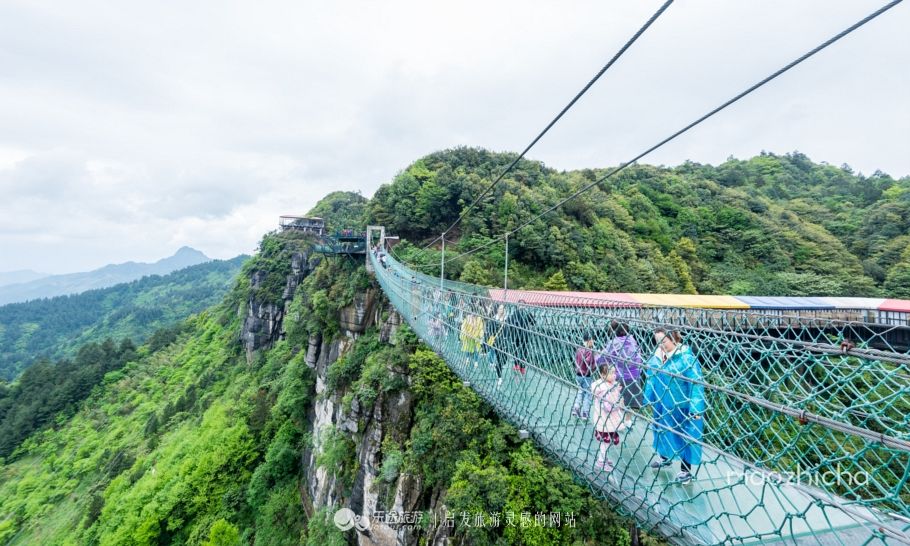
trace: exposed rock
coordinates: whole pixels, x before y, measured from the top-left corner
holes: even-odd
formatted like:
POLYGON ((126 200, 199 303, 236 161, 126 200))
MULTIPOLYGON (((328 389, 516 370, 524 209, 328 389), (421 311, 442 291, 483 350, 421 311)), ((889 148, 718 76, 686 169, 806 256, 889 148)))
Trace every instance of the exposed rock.
POLYGON ((241 340, 249 353, 266 345, 278 338, 284 314, 284 309, 274 304, 263 304, 250 299, 248 306, 248 312, 241 331, 241 340))
POLYGON ((394 336, 401 324, 401 317, 394 309, 389 306, 391 310, 388 319, 382 325, 380 329, 380 341, 387 343, 391 343, 394 338, 394 336))
POLYGON ((305 359, 306 364, 310 368, 315 368, 320 354, 321 340, 321 335, 317 333, 309 335, 307 353, 305 359))
POLYGON ((339 320, 341 328, 349 332, 356 334, 363 333, 372 323, 374 316, 373 311, 377 298, 377 290, 371 288, 362 293, 356 294, 352 304, 343 308, 340 313, 339 320))
MULTIPOLYGON (((392 482, 382 481, 381 474, 383 460, 382 445, 386 438, 401 446, 406 443, 413 422, 414 398, 409 390, 380 393, 372 407, 365 407, 356 396, 351 400, 347 412, 343 401, 346 391, 334 392, 327 390, 326 374, 330 366, 349 349, 357 337, 374 324, 379 324, 380 340, 392 343, 403 320, 379 290, 372 288, 356 295, 352 304, 342 309, 339 314, 340 335, 328 340, 318 333, 312 334, 307 341, 305 362, 316 375, 315 396, 309 412, 313 444, 300 455, 304 478, 301 485, 301 498, 306 512, 311 515, 323 507, 347 507, 362 517, 370 518, 375 512, 415 512, 429 508, 421 505, 421 499, 431 498, 429 509, 436 514, 436 521, 444 521, 440 491, 429 495, 418 477, 403 472, 392 482), (316 462, 325 438, 323 430, 332 426, 353 440, 358 468, 352 484, 346 487, 335 473, 337 469, 319 467, 316 462)), ((241 339, 251 358, 253 351, 270 345, 282 335, 282 324, 288 304, 315 261, 302 252, 291 256, 291 274, 287 277, 281 305, 248 300, 241 339)), ((359 545, 417 545, 424 536, 428 544, 446 544, 449 530, 440 525, 424 531, 370 519, 370 529, 355 532, 359 545)), ((262 285, 266 274, 253 271, 250 280, 254 288, 262 285)), ((387 373, 401 375, 403 385, 409 383, 406 370, 389 369, 387 373)))
MULTIPOLYGON (((247 306, 247 312, 241 332, 240 340, 246 350, 248 359, 252 360, 252 353, 260 348, 269 346, 283 336, 283 320, 287 306, 293 298, 298 286, 310 271, 308 264, 308 254, 299 252, 291 255, 291 273, 287 276, 281 304, 260 302, 251 296, 247 306)), ((269 275, 267 271, 257 270, 250 273, 250 283, 251 289, 258 289, 269 275)))
POLYGON ((251 289, 256 289, 260 288, 262 284, 265 280, 268 274, 267 271, 256 270, 252 272, 250 278, 251 289))

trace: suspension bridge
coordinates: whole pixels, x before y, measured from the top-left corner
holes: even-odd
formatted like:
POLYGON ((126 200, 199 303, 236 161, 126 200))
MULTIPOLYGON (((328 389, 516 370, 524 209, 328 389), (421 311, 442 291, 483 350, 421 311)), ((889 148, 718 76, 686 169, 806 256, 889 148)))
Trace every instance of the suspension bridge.
POLYGON ((472 389, 599 496, 608 500, 644 527, 678 544, 816 544, 821 545, 910 544, 910 371, 910 353, 870 347, 859 332, 881 337, 882 331, 849 321, 791 316, 754 310, 635 305, 628 302, 540 293, 534 303, 520 302, 499 290, 432 277, 409 268, 391 256, 368 251, 366 261, 391 303, 417 334, 472 389), (654 434, 667 427, 653 417, 651 406, 630 410, 632 424, 620 432, 620 443, 607 449, 615 465, 606 471, 597 461, 600 446, 591 423, 570 414, 578 391, 573 359, 585 329, 595 332, 596 350, 604 345, 611 321, 622 321, 640 346, 646 380, 668 373, 647 364, 655 349, 653 332, 660 328, 679 332, 701 366, 701 379, 677 376, 676 381, 700 385, 705 393, 704 434, 697 437, 674 431, 703 450, 702 463, 694 467, 688 484, 675 480, 675 466, 655 468, 654 434), (465 350, 465 319, 480 317, 483 333, 472 335, 475 349, 465 350), (522 342, 488 344, 491 330, 522 342), (507 318, 519 311, 533 318, 520 325, 507 318), (856 347, 838 344, 848 335, 858 342, 856 347), (497 372, 496 361, 508 363, 497 372))
POLYGON ((852 320, 833 313, 806 316, 730 298, 716 305, 668 305, 601 294, 536 293, 529 295, 445 280, 445 264, 503 241, 508 272, 509 238, 796 67, 902 2, 893 0, 615 168, 504 233, 446 260, 446 236, 502 181, 508 172, 673 3, 667 0, 521 153, 479 194, 439 236, 419 249, 422 253, 439 241, 443 249, 438 278, 420 272, 383 253, 371 251, 373 229, 380 231, 380 249, 385 249, 385 229, 368 226, 363 248, 368 265, 393 306, 426 344, 435 350, 465 383, 593 491, 643 526, 677 544, 803 544, 830 545, 910 544, 910 358, 905 305, 863 304, 864 320, 852 320), (572 412, 580 389, 593 389, 576 378, 575 354, 583 340, 582 331, 594 332, 595 348, 605 346, 615 321, 636 341, 635 363, 640 362, 647 386, 698 395, 697 410, 682 410, 685 401, 646 397, 646 405, 621 410, 632 419, 619 433, 619 442, 607 448, 612 465, 603 464, 603 446, 590 421, 572 412), (684 371, 669 366, 671 359, 651 359, 668 333, 681 335, 677 345, 692 359, 684 371), (682 458, 696 465, 674 477, 672 460, 664 461, 655 451, 671 459, 682 458))

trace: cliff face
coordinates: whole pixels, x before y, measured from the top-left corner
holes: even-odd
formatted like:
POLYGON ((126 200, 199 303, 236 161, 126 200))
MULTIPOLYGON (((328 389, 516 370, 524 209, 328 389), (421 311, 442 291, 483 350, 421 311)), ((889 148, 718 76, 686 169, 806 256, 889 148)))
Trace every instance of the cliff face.
POLYGON ((284 290, 282 294, 283 303, 279 305, 275 303, 259 301, 253 294, 265 283, 271 273, 264 270, 254 270, 250 276, 251 295, 247 298, 246 313, 241 330, 240 339, 249 359, 254 351, 270 345, 282 335, 281 326, 287 307, 293 299, 298 286, 311 271, 315 264, 310 264, 308 253, 296 252, 291 254, 290 263, 291 271, 286 277, 284 290))
POLYGON ((263 413, 291 416, 280 426, 299 431, 298 440, 284 441, 281 431, 272 435, 267 452, 248 489, 254 492, 284 487, 293 494, 292 504, 306 514, 307 546, 354 543, 361 545, 512 544, 574 543, 604 537, 599 543, 628 544, 629 534, 607 505, 593 498, 565 469, 551 463, 450 370, 442 359, 420 343, 360 264, 338 257, 327 259, 316 268, 312 260, 291 259, 299 265, 288 269, 289 254, 270 254, 259 260, 278 275, 250 281, 253 296, 264 294, 279 302, 271 307, 246 297, 242 306, 262 311, 246 314, 246 326, 259 324, 261 329, 243 328, 250 371, 262 371, 259 387, 263 413), (571 514, 572 526, 517 525, 498 520, 506 514, 571 514), (293 462, 282 463, 285 474, 274 474, 281 453, 289 453, 293 462), (278 477, 273 481, 259 479, 262 467, 278 477), (483 518, 483 526, 459 521, 467 517, 474 523, 483 518), (576 516, 584 525, 573 526, 576 516))
MULTIPOLYGON (((326 508, 330 515, 343 506, 369 521, 368 517, 375 512, 399 512, 436 511, 440 492, 425 491, 419 478, 405 473, 391 476, 383 474, 383 442, 390 441, 402 446, 407 441, 414 416, 414 397, 409 389, 410 381, 406 367, 387 366, 383 372, 404 387, 393 392, 380 392, 368 408, 356 397, 345 403, 350 387, 333 389, 327 377, 331 366, 348 353, 357 339, 374 326, 381 344, 395 344, 401 320, 378 288, 371 287, 354 294, 352 303, 340 309, 337 318, 339 331, 327 339, 319 332, 309 335, 306 346, 294 348, 306 351, 306 364, 314 373, 316 380, 315 393, 307 411, 312 444, 301 453, 300 497, 306 513, 311 517, 326 508), (325 443, 339 439, 351 447, 349 455, 356 470, 352 479, 347 479, 334 469, 320 464, 319 456, 327 447, 325 443), (332 431, 335 435, 329 439, 325 431, 332 431)), ((251 362, 256 351, 267 351, 273 343, 284 336, 283 323, 299 286, 315 268, 307 253, 291 254, 291 272, 287 275, 282 305, 258 301, 253 295, 248 298, 240 340, 251 362)), ((415 545, 420 536, 427 536, 432 544, 443 543, 446 529, 426 528, 422 531, 407 527, 396 529, 381 521, 370 521, 369 529, 355 529, 358 543, 362 545, 415 545)), ((268 272, 257 270, 250 273, 250 286, 253 292, 267 281, 268 272)))
MULTIPOLYGON (((406 387, 396 392, 380 393, 372 407, 366 407, 354 398, 347 410, 344 401, 345 391, 331 391, 328 386, 327 369, 348 350, 358 334, 375 325, 384 333, 384 342, 393 344, 401 321, 397 313, 390 311, 384 321, 379 319, 388 304, 376 291, 370 290, 342 312, 343 317, 357 318, 349 322, 342 338, 331 341, 311 337, 306 361, 316 372, 316 401, 311 412, 314 446, 302 454, 304 477, 301 494, 309 515, 324 507, 346 507, 362 517, 368 517, 376 512, 415 513, 419 511, 440 512, 434 521, 443 521, 438 496, 424 489, 419 478, 403 473, 391 479, 383 473, 383 445, 387 440, 402 446, 410 435, 414 414, 414 394, 406 387), (348 486, 330 469, 320 466, 317 461, 318 452, 326 447, 318 431, 337 430, 352 441, 357 470, 352 485, 348 486), (358 309, 376 308, 371 313, 361 313, 358 309)), ((421 536, 426 536, 431 544, 444 544, 445 530, 429 526, 424 532, 407 526, 396 529, 380 520, 372 520, 367 530, 356 529, 358 545, 415 545, 421 536)), ((390 367, 385 370, 392 377, 409 386, 410 380, 406 370, 390 367)))

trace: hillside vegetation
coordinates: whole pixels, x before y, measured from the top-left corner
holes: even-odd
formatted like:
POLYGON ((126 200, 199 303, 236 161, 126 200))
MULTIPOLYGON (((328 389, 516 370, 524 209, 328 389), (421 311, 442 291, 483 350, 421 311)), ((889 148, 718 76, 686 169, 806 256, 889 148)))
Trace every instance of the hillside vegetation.
MULTIPOLYGON (((846 168, 814 163, 800 153, 782 155, 764 154, 746 161, 730 160, 718 167, 689 163, 673 168, 634 165, 513 235, 510 240, 511 287, 541 288, 552 275, 561 272, 570 289, 599 291, 768 295, 821 295, 910 297, 910 176, 896 180, 880 172, 864 177, 846 168)), ((515 156, 460 148, 427 156, 400 173, 393 182, 380 188, 368 207, 371 220, 414 242, 430 241, 449 225, 515 156)), ((607 169, 558 172, 533 161, 523 161, 469 214, 450 237, 461 242, 448 248, 450 257, 483 244, 524 222, 606 173, 607 169)), ((502 242, 447 265, 447 276, 482 284, 500 285, 505 246, 502 242)), ((406 244, 395 251, 438 272, 438 252, 412 253, 406 244)))

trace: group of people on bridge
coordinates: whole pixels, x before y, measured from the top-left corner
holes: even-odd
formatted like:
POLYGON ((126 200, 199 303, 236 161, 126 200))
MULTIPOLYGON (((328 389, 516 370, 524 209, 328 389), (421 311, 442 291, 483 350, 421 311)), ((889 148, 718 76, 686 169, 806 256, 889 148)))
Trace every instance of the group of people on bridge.
MULTIPOLYGON (((570 414, 575 418, 590 422, 600 446, 595 468, 610 472, 615 464, 608 455, 610 446, 619 446, 622 432, 632 427, 634 417, 649 407, 651 411, 653 446, 658 456, 650 464, 655 470, 671 465, 675 458, 681 461, 677 482, 687 483, 693 479, 693 466, 701 462, 701 448, 706 404, 700 362, 677 330, 658 328, 652 332, 655 350, 647 356, 643 356, 641 347, 624 322, 613 321, 603 336, 595 336, 593 329, 584 330, 574 356, 574 376, 578 391, 570 414), (596 346, 595 337, 607 340, 600 348, 596 346)), ((438 294, 434 298, 436 310, 429 322, 430 336, 447 338, 457 331, 461 350, 474 367, 484 363, 495 369, 498 389, 502 384, 504 371, 510 364, 518 381, 525 375, 528 365, 541 365, 541 358, 551 361, 558 350, 542 351, 531 343, 540 328, 532 307, 526 307, 524 300, 515 306, 452 296, 456 301, 441 305, 438 294)), ((544 367, 552 369, 554 362, 547 362, 544 367)))
POLYGON ((565 333, 573 328, 547 328, 541 309, 520 300, 518 305, 494 302, 485 297, 433 288, 427 283, 420 283, 415 275, 390 266, 384 250, 376 247, 373 251, 381 266, 409 286, 413 316, 428 314, 428 335, 444 344, 456 343, 471 367, 489 366, 496 371, 496 390, 501 388, 505 371, 511 368, 517 382, 524 378, 529 366, 557 373, 561 377, 573 375, 578 390, 571 412, 573 418, 590 423, 599 446, 595 469, 610 472, 616 463, 609 458, 610 448, 621 443, 621 433, 632 428, 636 415, 644 417, 643 411, 650 407, 653 447, 657 455, 649 465, 656 470, 669 466, 678 458, 681 462, 676 481, 688 484, 693 478, 693 466, 700 464, 702 456, 703 417, 707 407, 702 373, 698 358, 676 329, 657 328, 647 333, 653 337, 654 351, 645 351, 626 323, 614 320, 599 337, 592 329, 582 330, 573 354, 564 350, 572 344, 565 339, 565 333), (598 348, 595 338, 600 338, 603 344, 598 348))

